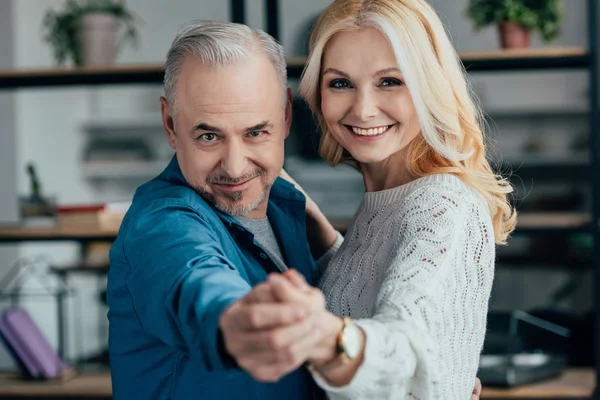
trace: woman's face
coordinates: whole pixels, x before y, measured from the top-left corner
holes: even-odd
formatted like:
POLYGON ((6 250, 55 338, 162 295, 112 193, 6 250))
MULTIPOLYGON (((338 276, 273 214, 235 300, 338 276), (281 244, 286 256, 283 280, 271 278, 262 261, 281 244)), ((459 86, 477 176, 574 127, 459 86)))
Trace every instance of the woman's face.
POLYGON ((420 131, 420 126, 410 93, 404 82, 391 46, 385 37, 376 28, 361 28, 363 29, 341 32, 334 35, 325 48, 323 59, 321 77, 321 112, 331 133, 340 144, 361 164, 382 163, 395 154, 404 156, 403 151, 420 131))

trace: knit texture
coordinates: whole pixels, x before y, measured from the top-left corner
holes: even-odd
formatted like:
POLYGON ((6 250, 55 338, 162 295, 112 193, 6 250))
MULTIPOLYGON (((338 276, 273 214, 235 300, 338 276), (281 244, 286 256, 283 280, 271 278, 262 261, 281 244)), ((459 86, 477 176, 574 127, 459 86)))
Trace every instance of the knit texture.
POLYGON ((327 307, 333 314, 352 317, 365 332, 367 337, 363 364, 348 386, 332 388, 319 376, 315 375, 316 382, 326 390, 331 399, 369 399, 468 400, 473 389, 485 333, 488 305, 494 274, 495 247, 494 234, 489 208, 481 196, 452 174, 438 174, 420 178, 403 186, 383 191, 366 193, 343 242, 326 269, 319 286, 327 296, 327 307))

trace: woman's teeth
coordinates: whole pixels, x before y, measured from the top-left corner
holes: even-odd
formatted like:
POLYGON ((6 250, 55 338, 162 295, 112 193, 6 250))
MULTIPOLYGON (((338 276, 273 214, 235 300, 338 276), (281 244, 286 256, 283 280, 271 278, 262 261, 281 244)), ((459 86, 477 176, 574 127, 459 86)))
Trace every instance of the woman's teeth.
POLYGON ((373 136, 382 134, 389 129, 390 126, 385 126, 374 128, 365 129, 352 126, 352 131, 356 134, 362 136, 373 136))

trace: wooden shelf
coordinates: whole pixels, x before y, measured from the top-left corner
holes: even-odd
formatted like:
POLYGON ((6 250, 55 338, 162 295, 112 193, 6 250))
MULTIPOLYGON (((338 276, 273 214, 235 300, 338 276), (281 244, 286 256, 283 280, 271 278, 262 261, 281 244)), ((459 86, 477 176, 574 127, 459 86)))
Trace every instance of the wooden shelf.
POLYGON ((14 243, 28 241, 76 241, 80 242, 101 241, 113 241, 116 237, 117 231, 110 231, 75 229, 64 229, 59 227, 53 228, 40 228, 13 226, 0 226, 0 242, 9 243, 14 243))
POLYGON ((548 254, 540 254, 540 252, 527 252, 527 254, 498 254, 496 258, 496 266, 524 266, 538 268, 542 268, 546 270, 550 268, 561 269, 565 269, 571 271, 576 271, 587 270, 593 267, 593 261, 591 256, 580 255, 548 254))
POLYGON ((64 276, 72 274, 102 275, 104 275, 109 272, 110 266, 108 265, 92 265, 74 264, 76 265, 61 266, 63 267, 54 266, 50 266, 50 271, 55 274, 60 276, 64 276))
MULTIPOLYGON (((588 213, 550 213, 528 212, 519 213, 516 232, 526 233, 537 232, 545 232, 580 231, 588 232, 592 216, 588 213)), ((344 234, 348 226, 348 221, 338 220, 332 222, 333 227, 344 234)))
POLYGON ((504 50, 479 52, 463 52, 459 53, 461 59, 468 72, 483 71, 529 70, 569 69, 588 68, 591 64, 591 60, 585 48, 576 47, 564 48, 533 49, 515 50, 504 50))
POLYGON ((545 107, 527 108, 515 109, 503 108, 484 110, 485 116, 488 119, 493 121, 506 120, 519 120, 564 119, 574 119, 589 118, 590 113, 589 110, 581 107, 559 108, 554 106, 550 107, 545 107))
MULTIPOLYGON (((73 397, 82 398, 95 398, 110 399, 112 394, 110 375, 107 371, 106 373, 84 373, 66 382, 28 382, 21 380, 10 374, 0 374, 0 398, 69 398, 73 397)), ((569 369, 557 379, 526 385, 511 389, 500 389, 484 387, 481 399, 506 399, 517 398, 521 399, 536 398, 585 398, 592 395, 594 388, 594 374, 592 369, 569 369)))
POLYGON ((590 166, 590 156, 589 152, 583 151, 574 152, 565 154, 539 153, 531 153, 513 154, 503 160, 504 164, 511 165, 517 167, 544 167, 544 168, 553 166, 564 167, 573 167, 590 166))
POLYGON ((568 213, 552 213, 530 212, 524 212, 517 215, 517 231, 524 232, 542 232, 563 231, 567 230, 572 231, 589 231, 592 216, 588 213, 580 213, 576 212, 568 213))
MULTIPOLYGON (((117 232, 113 231, 90 230, 84 229, 42 228, 0 225, 0 242, 47 241, 79 241, 83 242, 96 241, 111 241, 116 238, 117 232)), ((591 218, 590 214, 586 213, 521 213, 519 217, 517 230, 530 232, 533 231, 562 231, 566 230, 581 231, 588 231, 591 218)), ((339 220, 337 221, 332 221, 333 226, 341 232, 345 232, 348 225, 348 221, 339 220)))
POLYGON ((48 87, 82 85, 130 84, 151 83, 162 83, 164 73, 162 64, 130 64, 128 65, 118 65, 110 67, 49 68, 11 70, 0 70, 0 88, 37 87, 48 87))
POLYGON ((30 382, 19 379, 16 375, 4 373, 0 375, 0 399, 17 399, 21 398, 26 399, 40 398, 65 399, 69 398, 78 399, 112 399, 112 391, 110 373, 106 372, 100 373, 83 373, 70 380, 63 382, 58 381, 38 382, 30 382))
POLYGON ((558 378, 551 380, 522 386, 510 389, 483 388, 481 399, 518 399, 541 398, 547 399, 552 398, 578 398, 576 399, 588 398, 593 394, 595 387, 595 377, 593 369, 569 369, 558 378))
POLYGON ((158 175, 167 167, 169 160, 164 161, 114 161, 92 162, 84 163, 82 167, 82 173, 86 179, 151 179, 158 175))
MULTIPOLYGON (((50 68, 6 70, 0 70, 0 89, 35 87, 50 87, 80 85, 136 84, 159 84, 163 82, 164 73, 162 64, 127 64, 108 67, 50 68)), ((591 59, 585 48, 571 48, 535 49, 504 51, 466 52, 459 54, 468 72, 487 71, 563 69, 573 69, 590 67, 591 59)), ((298 78, 301 74, 304 66, 305 58, 300 57, 288 59, 288 76, 298 78)))

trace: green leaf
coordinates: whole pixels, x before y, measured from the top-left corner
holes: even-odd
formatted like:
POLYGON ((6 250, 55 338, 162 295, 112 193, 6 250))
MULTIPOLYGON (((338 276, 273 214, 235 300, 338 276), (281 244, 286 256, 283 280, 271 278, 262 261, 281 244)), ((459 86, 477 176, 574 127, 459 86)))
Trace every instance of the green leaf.
POLYGON ((506 21, 518 24, 533 30, 537 30, 545 41, 550 41, 554 39, 559 35, 562 18, 562 0, 470 0, 466 12, 467 17, 473 21, 475 30, 478 30, 489 25, 495 25, 501 22, 506 21))

